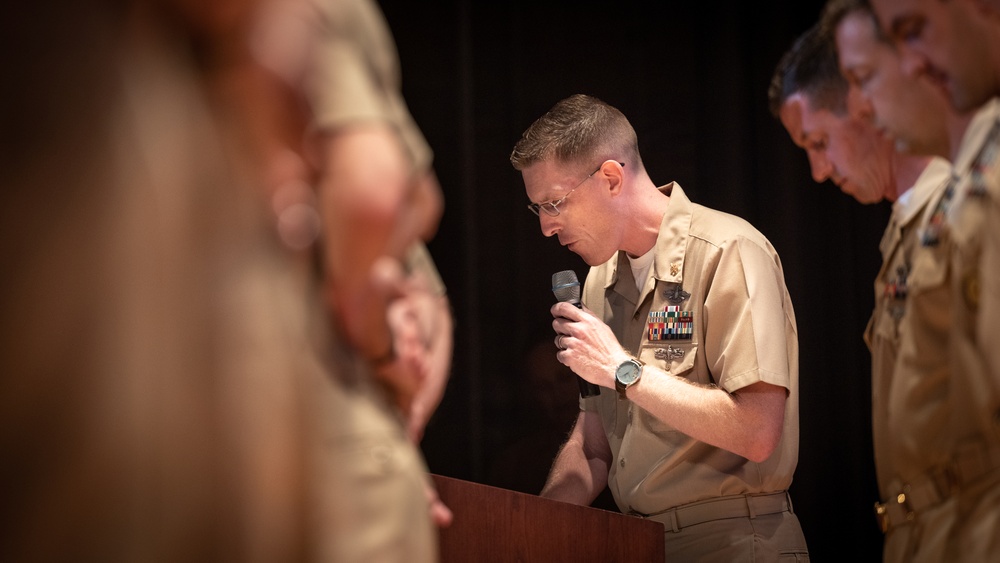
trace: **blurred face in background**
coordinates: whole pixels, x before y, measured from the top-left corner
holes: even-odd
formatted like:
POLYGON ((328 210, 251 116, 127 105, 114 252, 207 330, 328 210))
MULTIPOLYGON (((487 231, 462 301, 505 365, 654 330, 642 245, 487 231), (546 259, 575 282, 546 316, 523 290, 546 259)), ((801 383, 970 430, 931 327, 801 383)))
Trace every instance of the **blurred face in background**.
MULTIPOLYGON (((818 184, 830 179, 846 194, 865 204, 879 202, 885 199, 895 199, 891 179, 891 143, 877 132, 867 119, 859 117, 850 109, 842 115, 825 108, 814 108, 807 94, 800 92, 789 97, 781 108, 780 117, 793 142, 807 152, 813 178, 818 184)), ((848 102, 848 108, 852 108, 857 102, 848 102)))
POLYGON ((973 0, 873 0, 872 5, 882 29, 899 51, 904 72, 913 76, 924 75, 945 92, 955 110, 962 113, 978 108, 998 92, 996 73, 984 70, 984 59, 989 52, 989 45, 997 28, 986 21, 988 17, 976 8, 973 0))
POLYGON ((945 156, 949 153, 946 123, 947 101, 926 78, 903 74, 900 64, 900 58, 892 46, 881 40, 873 17, 867 12, 856 11, 845 17, 837 27, 835 36, 841 70, 850 85, 871 109, 874 127, 893 140, 897 151, 919 154, 935 154, 945 156))

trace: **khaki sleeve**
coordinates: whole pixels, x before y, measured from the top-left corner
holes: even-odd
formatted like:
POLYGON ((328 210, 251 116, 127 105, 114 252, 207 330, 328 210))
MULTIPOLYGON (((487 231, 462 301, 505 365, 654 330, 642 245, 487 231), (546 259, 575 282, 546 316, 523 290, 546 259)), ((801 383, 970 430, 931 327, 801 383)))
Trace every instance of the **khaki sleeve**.
POLYGON ((790 336, 786 307, 783 275, 771 252, 745 237, 738 237, 723 247, 720 262, 710 291, 705 301, 706 331, 704 346, 709 369, 717 378, 718 385, 730 393, 757 382, 763 382, 791 389, 788 340, 790 336))
POLYGON ((323 6, 319 38, 314 48, 306 90, 314 114, 313 129, 329 130, 361 123, 379 122, 388 124, 398 132, 412 159, 416 171, 430 168, 433 158, 432 151, 410 113, 402 95, 399 64, 395 44, 383 15, 374 2, 347 2, 340 6, 330 2, 322 2, 323 6))
MULTIPOLYGON (((995 336, 1000 333, 1000 226, 1000 164, 992 169, 992 177, 987 179, 988 198, 985 204, 985 215, 983 223, 983 242, 980 266, 981 302, 977 322, 977 346, 983 353, 988 375, 995 394, 1000 395, 1000 346, 996 345, 995 336)), ((993 399, 1000 401, 999 395, 993 399)))

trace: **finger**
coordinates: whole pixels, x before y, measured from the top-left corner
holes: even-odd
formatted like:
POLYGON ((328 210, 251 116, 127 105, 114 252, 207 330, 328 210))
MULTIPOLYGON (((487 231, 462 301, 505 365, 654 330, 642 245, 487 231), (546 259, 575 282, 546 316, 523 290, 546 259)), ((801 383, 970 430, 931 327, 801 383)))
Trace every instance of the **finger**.
POLYGON ((561 364, 569 366, 567 363, 568 359, 568 352, 565 350, 561 350, 556 353, 556 358, 561 364))
POLYGON ((430 515, 433 522, 439 527, 449 527, 453 519, 453 514, 450 509, 446 506, 440 498, 433 484, 429 483, 425 486, 425 494, 429 507, 430 515))
POLYGON ((562 339, 563 335, 559 334, 557 334, 554 339, 554 343, 556 348, 561 350, 564 349, 562 345, 562 339))
POLYGON ((557 318, 561 317, 573 321, 579 321, 582 317, 582 310, 567 302, 558 302, 551 307, 550 311, 553 316, 557 318))

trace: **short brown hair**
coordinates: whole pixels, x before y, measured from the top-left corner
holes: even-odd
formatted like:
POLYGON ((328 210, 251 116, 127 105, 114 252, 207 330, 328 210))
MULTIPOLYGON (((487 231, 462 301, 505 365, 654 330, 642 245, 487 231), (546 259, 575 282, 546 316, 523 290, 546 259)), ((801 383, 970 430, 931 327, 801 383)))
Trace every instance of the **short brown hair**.
POLYGON ((522 170, 536 163, 554 157, 560 162, 579 163, 583 166, 591 166, 594 162, 612 159, 631 163, 632 169, 639 169, 641 165, 636 134, 628 120, 619 110, 596 98, 582 94, 576 94, 560 101, 536 121, 524 132, 511 153, 510 162, 516 170, 522 170))
POLYGON ((856 13, 869 17, 873 26, 876 39, 884 43, 888 43, 888 39, 883 34, 873 10, 868 0, 829 0, 822 10, 819 24, 828 35, 834 36, 838 25, 848 16, 856 13))
POLYGON ((815 109, 827 109, 837 115, 844 115, 847 110, 846 102, 849 85, 840 72, 835 43, 828 29, 817 23, 799 37, 781 59, 773 75, 768 94, 770 111, 776 117, 780 117, 781 108, 788 98, 797 93, 806 95, 815 109))

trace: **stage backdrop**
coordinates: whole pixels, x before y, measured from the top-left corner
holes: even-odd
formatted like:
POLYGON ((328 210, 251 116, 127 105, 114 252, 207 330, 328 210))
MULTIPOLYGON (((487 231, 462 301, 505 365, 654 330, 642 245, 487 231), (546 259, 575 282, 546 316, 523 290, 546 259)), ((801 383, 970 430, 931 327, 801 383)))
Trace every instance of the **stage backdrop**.
MULTIPOLYGON (((573 268, 583 279, 588 269, 580 259, 541 235, 537 218, 528 211, 520 175, 507 163, 511 148, 528 125, 561 98, 576 93, 594 94, 622 110, 636 127, 645 165, 655 183, 679 182, 695 202, 742 216, 761 230, 779 251, 797 317, 800 341, 800 460, 791 491, 814 561, 879 561, 882 541, 870 509, 876 499, 870 436, 870 368, 862 334, 873 304, 873 280, 880 262, 877 246, 888 215, 887 205, 860 206, 830 183, 816 185, 810 177, 806 158, 767 111, 766 93, 771 73, 784 49, 818 17, 821 1, 601 2, 513 0, 503 2, 383 0, 382 4, 400 49, 405 97, 435 151, 435 165, 445 194, 446 209, 439 233, 430 246, 449 290, 457 323, 454 368, 444 401, 430 425, 422 446, 433 473, 536 494, 575 413, 575 383, 553 359, 550 278, 554 271, 573 268)), ((614 508, 605 494, 595 506, 614 508)))

